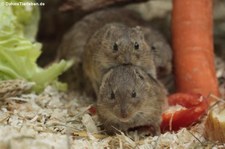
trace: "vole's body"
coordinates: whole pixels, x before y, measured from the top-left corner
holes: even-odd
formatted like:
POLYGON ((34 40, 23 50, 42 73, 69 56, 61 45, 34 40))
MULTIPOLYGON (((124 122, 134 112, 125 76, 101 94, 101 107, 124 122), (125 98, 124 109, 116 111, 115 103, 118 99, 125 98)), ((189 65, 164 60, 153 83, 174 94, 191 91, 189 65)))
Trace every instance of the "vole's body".
POLYGON ((135 66, 129 65, 123 65, 114 68, 110 70, 104 75, 102 83, 100 87, 97 103, 97 110, 99 117, 105 128, 108 133, 115 133, 117 129, 124 131, 128 130, 129 128, 146 125, 149 125, 154 127, 157 134, 159 131, 159 127, 161 119, 162 108, 166 102, 166 92, 163 86, 154 78, 150 76, 144 71, 140 68, 135 66))
POLYGON ((164 68, 170 71, 171 51, 167 43, 158 32, 150 28, 148 24, 131 11, 123 9, 110 9, 93 13, 87 16, 75 24, 71 30, 64 36, 60 49, 59 58, 71 58, 75 60, 75 65, 72 70, 71 74, 80 73, 75 79, 80 81, 83 84, 82 80, 87 80, 81 78, 82 73, 81 67, 83 67, 84 73, 85 75, 92 84, 96 92, 97 92, 103 76, 106 71, 113 67, 123 64, 131 64, 139 66, 154 77, 156 77, 156 70, 160 67, 164 68), (113 50, 115 46, 117 43, 117 51, 113 50), (138 49, 134 48, 136 44, 138 44, 138 49))

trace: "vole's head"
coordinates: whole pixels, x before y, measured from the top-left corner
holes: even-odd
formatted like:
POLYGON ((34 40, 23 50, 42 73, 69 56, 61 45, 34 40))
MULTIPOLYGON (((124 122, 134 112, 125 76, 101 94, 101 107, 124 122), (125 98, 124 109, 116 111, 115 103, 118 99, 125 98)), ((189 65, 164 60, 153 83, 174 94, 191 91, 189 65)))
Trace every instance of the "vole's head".
POLYGON ((141 27, 137 26, 138 27, 129 27, 122 24, 116 23, 109 23, 111 24, 107 24, 97 31, 93 37, 94 38, 99 38, 98 43, 95 43, 96 50, 95 51, 95 56, 97 61, 100 60, 102 65, 109 67, 124 64, 132 64, 137 66, 141 66, 144 64, 142 63, 147 64, 153 65, 153 56, 152 54, 153 52, 147 43, 145 39, 145 37, 141 27))
POLYGON ((145 38, 146 40, 150 46, 151 50, 153 53, 154 57, 154 61, 157 67, 157 70, 158 78, 161 77, 163 78, 164 77, 170 73, 171 73, 172 65, 171 66, 172 56, 172 52, 171 48, 169 44, 162 35, 158 31, 151 28, 142 27, 142 29, 145 34, 145 38))
POLYGON ((133 118, 142 112, 142 107, 146 100, 149 100, 149 91, 151 87, 151 83, 150 85, 148 78, 148 75, 145 73, 140 69, 134 66, 131 66, 128 65, 124 66, 119 66, 112 69, 104 76, 102 83, 100 87, 97 104, 98 113, 99 111, 101 114, 105 114, 109 116, 109 119, 114 119, 115 121, 117 120, 121 122, 128 122, 133 118))

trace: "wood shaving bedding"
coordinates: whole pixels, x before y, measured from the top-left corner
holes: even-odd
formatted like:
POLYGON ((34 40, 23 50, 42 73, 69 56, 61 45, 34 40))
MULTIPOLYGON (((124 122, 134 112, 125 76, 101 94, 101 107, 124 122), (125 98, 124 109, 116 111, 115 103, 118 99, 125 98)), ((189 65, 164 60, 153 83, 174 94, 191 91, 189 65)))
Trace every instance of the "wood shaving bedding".
MULTIPOLYGON (((57 149, 66 148, 77 148, 75 149, 84 148, 96 149, 103 148, 170 148, 204 148, 211 145, 205 142, 206 141, 202 135, 203 132, 195 132, 184 128, 177 133, 166 133, 159 136, 151 137, 146 137, 140 136, 135 132, 126 135, 122 133, 115 136, 108 136, 102 133, 99 127, 97 116, 90 116, 88 113, 89 106, 81 106, 76 99, 66 99, 64 93, 60 93, 48 86, 45 91, 40 95, 32 94, 20 95, 22 96, 14 98, 12 97, 2 101, 0 101, 5 103, 1 106, 0 115, 0 149, 24 149, 28 148, 34 149, 38 148, 43 149, 53 148, 57 149)), ((202 127, 199 124, 197 127, 202 127)))

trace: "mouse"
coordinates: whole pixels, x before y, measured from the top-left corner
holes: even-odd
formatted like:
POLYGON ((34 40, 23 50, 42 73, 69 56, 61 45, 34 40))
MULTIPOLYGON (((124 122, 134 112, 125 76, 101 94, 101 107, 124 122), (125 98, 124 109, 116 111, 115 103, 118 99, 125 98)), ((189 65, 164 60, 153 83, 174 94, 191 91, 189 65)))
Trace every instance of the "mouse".
POLYGON ((153 127, 152 135, 156 135, 160 133, 161 114, 164 108, 167 104, 166 96, 167 94, 166 90, 162 84, 156 79, 150 75, 141 68, 136 66, 130 65, 121 65, 109 70, 103 77, 103 79, 99 89, 98 98, 96 104, 97 113, 100 121, 102 124, 106 132, 111 135, 119 132, 120 131, 126 132, 131 128, 148 125, 153 127))

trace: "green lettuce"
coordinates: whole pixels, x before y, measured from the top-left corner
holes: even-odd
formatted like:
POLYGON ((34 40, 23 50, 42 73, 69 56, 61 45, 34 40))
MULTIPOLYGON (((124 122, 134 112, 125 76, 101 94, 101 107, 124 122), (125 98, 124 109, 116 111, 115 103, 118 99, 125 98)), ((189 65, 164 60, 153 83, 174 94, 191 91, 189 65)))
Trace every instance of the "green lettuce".
MULTIPOLYGON (((39 12, 38 7, 32 6, 29 8, 24 8, 27 6, 7 6, 1 5, 0 8, 0 80, 17 79, 24 79, 28 81, 35 82, 34 91, 40 92, 49 84, 56 86, 59 90, 65 90, 67 85, 58 81, 58 76, 68 69, 72 65, 71 61, 67 62, 62 60, 58 63, 53 64, 47 68, 42 68, 38 66, 36 62, 41 53, 41 44, 34 41, 37 30, 38 23, 39 17, 39 12)), ((2 2, 17 2, 22 0, 4 0, 2 2)), ((23 0, 25 2, 34 2, 31 0, 23 0)))

